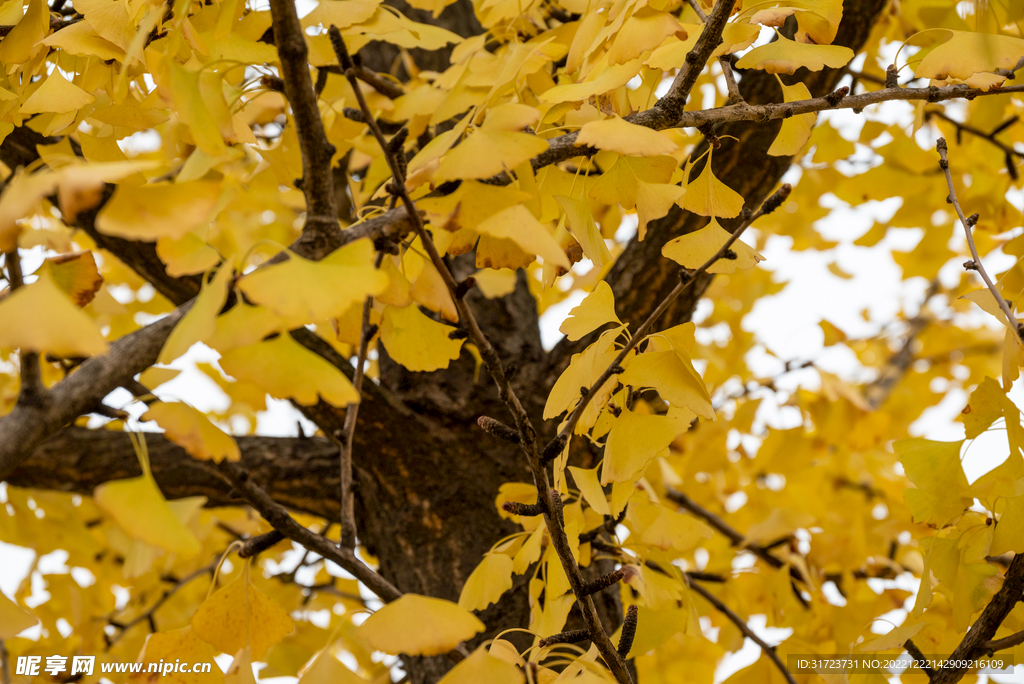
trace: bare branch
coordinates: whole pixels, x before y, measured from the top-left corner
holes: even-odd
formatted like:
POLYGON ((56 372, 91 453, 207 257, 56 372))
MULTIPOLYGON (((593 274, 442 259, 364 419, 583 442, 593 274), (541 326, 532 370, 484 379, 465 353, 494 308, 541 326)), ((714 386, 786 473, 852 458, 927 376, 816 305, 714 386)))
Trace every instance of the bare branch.
MULTIPOLYGON (((355 547, 356 539, 352 468, 352 451, 360 401, 348 405, 342 434, 340 440, 340 460, 341 472, 340 479, 341 545, 350 549, 355 547)), ((352 382, 356 395, 361 397, 364 377, 364 369, 370 341, 376 331, 371 329, 370 320, 374 297, 368 295, 363 306, 360 333, 360 342, 352 382)), ((380 269, 384 256, 384 252, 378 252, 375 261, 375 268, 380 269)))
POLYGON ((690 588, 700 595, 722 613, 748 638, 758 645, 775 665, 789 684, 796 684, 795 680, 777 654, 775 647, 769 645, 747 626, 746 622, 717 597, 698 583, 690 582, 690 588))
MULTIPOLYGON (((732 67, 732 64, 728 55, 723 55, 718 58, 726 82, 728 93, 728 104, 739 104, 745 102, 739 90, 732 67)), ((706 14, 700 6, 699 0, 687 0, 687 2, 697 15, 701 22, 706 23, 708 18, 706 14)))
POLYGON ((977 214, 966 218, 956 196, 952 176, 947 157, 947 145, 944 138, 939 138, 936 146, 940 159, 940 166, 944 173, 949 191, 947 201, 953 205, 964 229, 967 241, 973 260, 969 269, 977 271, 994 297, 1006 319, 1007 323, 1020 339, 1024 342, 1024 332, 1016 319, 1010 306, 1001 295, 984 267, 974 242, 972 229, 977 220, 977 214))
MULTIPOLYGON (((922 101, 937 102, 958 99, 966 99, 1024 91, 1024 86, 1020 85, 998 88, 994 87, 985 92, 962 84, 943 87, 915 88, 890 88, 837 98, 831 95, 786 103, 776 103, 759 105, 739 104, 698 111, 680 111, 671 115, 656 105, 650 109, 627 116, 626 121, 658 130, 673 128, 697 128, 708 125, 714 126, 737 121, 767 122, 801 114, 843 109, 851 109, 857 112, 869 106, 891 101, 922 101)), ((597 153, 597 148, 576 145, 577 131, 549 139, 549 149, 534 158, 532 164, 535 170, 576 157, 591 156, 597 153)), ((505 184, 509 182, 507 175, 499 174, 485 181, 494 184, 505 184)))
POLYGON ((679 70, 667 94, 656 103, 655 108, 667 113, 676 118, 682 112, 691 91, 712 53, 721 43, 723 30, 737 0, 718 0, 710 16, 706 17, 703 30, 695 45, 686 56, 685 61, 679 70))

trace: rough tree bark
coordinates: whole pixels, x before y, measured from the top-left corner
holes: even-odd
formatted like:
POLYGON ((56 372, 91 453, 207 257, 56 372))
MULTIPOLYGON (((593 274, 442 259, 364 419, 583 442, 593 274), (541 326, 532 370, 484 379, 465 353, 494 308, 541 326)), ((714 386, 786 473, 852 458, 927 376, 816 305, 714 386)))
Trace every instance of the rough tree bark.
MULTIPOLYGON (((481 414, 505 419, 505 411, 490 381, 474 382, 473 361, 465 354, 450 372, 412 374, 383 358, 381 386, 368 383, 358 423, 354 453, 358 529, 362 543, 381 561, 381 573, 401 590, 457 599, 461 586, 489 546, 514 529, 498 517, 493 501, 502 482, 531 480, 521 451, 479 430, 474 420, 481 414)), ((294 509, 338 520, 338 462, 336 448, 326 439, 239 437, 244 465, 276 500, 294 509)), ((138 474, 137 461, 125 434, 68 427, 45 442, 7 479, 11 485, 88 493, 100 482, 138 474)), ((521 276, 516 293, 502 300, 473 299, 482 326, 505 358, 520 365, 514 383, 538 427, 547 391, 574 354, 590 341, 563 342, 547 355, 541 350, 536 308, 521 276)), ((608 276, 622 319, 641 320, 677 281, 677 266, 661 257, 660 248, 668 238, 701 228, 707 219, 674 209, 667 217, 650 225, 646 241, 632 240, 608 276)), ((715 174, 755 206, 774 189, 792 160, 765 155, 779 124, 735 123, 717 132, 738 137, 715 153, 715 174)), ((233 503, 232 495, 220 479, 160 436, 148 437, 153 473, 167 497, 206 495, 213 505, 233 503)), ((178 305, 197 293, 199 280, 168 277, 151 244, 112 239, 96 232, 88 215, 78 225, 104 248, 153 284, 159 292, 178 305)), ((860 49, 886 0, 848 0, 836 43, 860 49)), ((524 587, 518 586, 481 616, 490 630, 526 625, 529 613, 524 587)), ((42 139, 27 129, 18 129, 0 145, 0 160, 13 167, 36 159, 35 147, 42 139)), ((773 75, 744 73, 739 85, 746 101, 754 103, 782 100, 773 75)), ((415 19, 439 23, 464 35, 476 26, 467 0, 462 0, 435 20, 429 14, 415 19)), ((709 281, 703 280, 672 307, 660 324, 666 326, 688 320, 709 281)), ((441 658, 409 663, 411 682, 433 682, 451 664, 441 658)), ((843 71, 829 70, 799 76, 816 96, 834 89, 843 71)), ((322 404, 305 411, 322 426, 342 426, 343 412, 322 404)), ((303 341, 337 364, 349 365, 309 332, 303 341)), ((620 615, 613 599, 603 609, 611 632, 620 615)), ((553 435, 554 424, 543 427, 553 435)))

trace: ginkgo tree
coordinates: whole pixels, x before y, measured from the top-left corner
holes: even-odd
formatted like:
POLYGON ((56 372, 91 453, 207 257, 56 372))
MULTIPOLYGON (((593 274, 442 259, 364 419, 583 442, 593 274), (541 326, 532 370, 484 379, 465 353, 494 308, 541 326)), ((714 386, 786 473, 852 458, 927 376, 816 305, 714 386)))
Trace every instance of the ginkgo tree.
MULTIPOLYGON (((0 541, 35 552, 30 571, 11 596, 0 594, 0 682, 30 681, 26 658, 94 656, 102 663, 225 662, 206 673, 163 672, 165 682, 247 682, 286 675, 304 682, 709 682, 749 638, 761 655, 728 682, 886 682, 882 669, 796 667, 867 654, 918 658, 907 674, 937 682, 973 681, 978 658, 1024 652, 1024 427, 1009 393, 1024 362, 1024 335, 1015 304, 1024 292, 1019 203, 1024 9, 1020 2, 780 0, 498 0, 251 2, 244 0, 10 0, 0 5, 0 253, 0 541), (747 323, 754 307, 786 286, 761 264, 774 237, 809 255, 831 250, 835 210, 896 198, 895 209, 852 243, 900 269, 913 297, 863 338, 821 320, 825 345, 845 349, 848 371, 837 377, 814 359, 774 359, 747 323), (962 407, 963 441, 922 440, 914 421, 947 399, 962 407), (972 482, 962 467, 974 439, 1005 429, 1009 457, 972 482), (270 397, 288 402, 317 428, 288 438, 258 433, 270 397), (183 367, 202 375, 223 401, 173 383, 183 367), (541 344, 541 317, 565 336, 549 350, 541 344), (908 228, 922 235, 911 251, 888 248, 908 228), (780 389, 797 370, 815 381, 780 389), (779 628, 770 642, 755 624, 779 628)), ((75 674, 54 664, 53 681, 99 681, 103 673, 75 674)))

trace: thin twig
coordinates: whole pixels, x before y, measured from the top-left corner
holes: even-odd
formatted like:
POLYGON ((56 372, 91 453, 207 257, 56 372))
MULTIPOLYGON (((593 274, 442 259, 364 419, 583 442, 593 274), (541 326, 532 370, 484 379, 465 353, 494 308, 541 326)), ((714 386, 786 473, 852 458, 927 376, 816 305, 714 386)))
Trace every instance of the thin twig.
POLYGON ((934 669, 929 665, 929 661, 922 652, 912 640, 909 639, 904 642, 903 646, 911 657, 916 661, 922 671, 927 675, 929 680, 933 679, 936 673, 934 669))
POLYGON ((118 629, 117 634, 106 639, 108 648, 118 642, 132 627, 143 622, 154 624, 154 616, 156 611, 170 598, 177 592, 192 581, 204 575, 213 573, 219 561, 219 556, 207 565, 194 571, 185 577, 176 581, 173 586, 165 591, 160 598, 151 607, 128 622, 122 623, 112 618, 107 619, 108 624, 118 629))
POLYGON ((341 547, 301 525, 290 515, 284 507, 277 503, 249 477, 249 473, 237 465, 225 460, 216 467, 219 474, 262 515, 265 520, 283 535, 338 565, 356 577, 384 602, 393 601, 402 595, 392 584, 362 562, 351 549, 341 547))
MULTIPOLYGON (((391 99, 395 99, 405 94, 404 88, 401 84, 382 75, 370 69, 363 65, 354 65, 357 78, 373 88, 379 93, 391 99)), ((344 71, 337 66, 331 65, 321 67, 321 71, 344 75, 344 71)))
POLYGON ((510 384, 496 350, 479 326, 446 262, 438 253, 406 188, 404 171, 376 122, 361 91, 356 85, 356 74, 342 36, 336 27, 332 26, 328 31, 339 61, 354 90, 367 124, 377 141, 391 170, 393 192, 402 200, 423 248, 445 283, 456 306, 462 325, 475 345, 485 365, 498 387, 499 395, 512 414, 521 437, 520 444, 527 456, 538 492, 538 499, 545 508, 544 517, 554 546, 565 571, 594 644, 619 684, 632 684, 632 679, 623 659, 605 631, 598 616, 592 597, 584 593, 586 583, 572 554, 560 516, 560 500, 550 488, 536 441, 536 434, 528 415, 510 384))
MULTIPOLYGON (((356 529, 354 509, 354 498, 352 470, 352 456, 354 437, 360 402, 356 401, 347 407, 344 425, 340 442, 340 511, 341 523, 340 544, 347 548, 354 548, 356 541, 356 529)), ((370 319, 373 303, 373 295, 366 297, 363 306, 360 333, 360 340, 352 383, 357 396, 361 398, 361 394, 364 377, 364 369, 370 341, 374 333, 370 326, 370 319)), ((380 269, 385 254, 382 250, 376 255, 375 268, 380 269)))
MULTIPOLYGON (((20 366, 20 390, 17 402, 24 406, 44 407, 49 399, 48 392, 42 380, 39 354, 33 351, 19 350, 20 366)), ((19 252, 17 248, 5 254, 5 259, 10 287, 12 293, 24 285, 19 252)))
POLYGON ((776 652, 775 647, 769 645, 750 629, 744 620, 717 597, 698 583, 690 582, 690 588, 701 596, 736 625, 740 632, 757 644, 776 666, 789 684, 796 684, 795 680, 776 652))
MULTIPOLYGON (((833 110, 850 109, 857 113, 869 106, 892 101, 919 101, 938 102, 957 99, 970 99, 995 95, 1024 92, 1024 84, 999 88, 993 87, 986 91, 959 84, 953 86, 914 88, 894 87, 853 95, 847 94, 847 88, 841 88, 825 96, 785 103, 753 104, 737 104, 703 110, 683 111, 681 107, 662 105, 663 98, 651 108, 625 117, 631 123, 657 130, 673 128, 699 128, 709 125, 713 126, 738 121, 765 123, 802 114, 833 110)), ((579 132, 574 131, 548 140, 549 149, 530 161, 535 170, 573 158, 593 156, 598 152, 597 148, 575 144, 579 132)), ((482 182, 503 185, 510 182, 508 175, 502 172, 482 182)))
POLYGON ((945 175, 949 191, 947 201, 953 205, 964 229, 967 241, 973 260, 969 270, 976 270, 982 278, 998 304, 1012 330, 1024 341, 1024 334, 1009 305, 1001 295, 984 267, 974 242, 972 228, 977 219, 976 214, 969 218, 965 216, 956 195, 952 176, 947 157, 947 144, 944 138, 939 138, 936 146, 940 159, 940 165, 945 175))
POLYGON ((610 364, 583 396, 559 432, 559 439, 568 439, 572 434, 585 409, 601 387, 622 367, 622 363, 630 352, 642 341, 644 337, 675 299, 692 286, 698 277, 726 254, 734 243, 755 220, 777 208, 791 192, 791 185, 784 184, 762 204, 761 208, 741 224, 730 236, 717 252, 696 270, 687 274, 664 299, 630 338, 610 364))
POLYGON ((713 528, 728 538, 732 545, 744 548, 774 568, 781 568, 785 563, 760 545, 752 544, 744 544, 745 536, 716 514, 703 507, 684 493, 667 486, 665 495, 672 501, 688 511, 702 519, 713 528))
MULTIPOLYGON (((723 55, 718 58, 726 83, 728 94, 727 104, 735 104, 746 103, 740 92, 736 81, 731 62, 728 55, 723 55)), ((702 23, 706 23, 708 18, 706 14, 700 6, 699 0, 687 0, 687 2, 695 12, 702 23)))
POLYGON ((987 141, 1002 151, 1009 156, 1024 159, 1024 154, 1011 146, 996 139, 995 135, 999 132, 1005 130, 1006 126, 1002 125, 997 128, 995 133, 987 133, 977 128, 965 123, 960 122, 941 111, 925 111, 925 120, 933 116, 943 120, 955 126, 958 131, 958 143, 960 131, 965 132, 987 141))

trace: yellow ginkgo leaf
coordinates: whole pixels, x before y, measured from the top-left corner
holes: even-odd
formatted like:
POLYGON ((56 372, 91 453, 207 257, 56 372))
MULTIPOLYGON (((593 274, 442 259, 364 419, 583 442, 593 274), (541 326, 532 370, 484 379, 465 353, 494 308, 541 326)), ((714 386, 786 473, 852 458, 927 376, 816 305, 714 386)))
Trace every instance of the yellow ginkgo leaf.
POLYGON ((225 674, 224 680, 226 684, 257 684, 253 674, 251 649, 247 647, 241 649, 235 654, 232 662, 225 674))
POLYGON ((652 221, 667 215, 672 206, 684 195, 685 189, 680 186, 671 184, 655 184, 638 181, 636 191, 636 205, 638 217, 638 235, 640 240, 645 239, 648 224, 652 221))
POLYGON ((224 127, 230 125, 229 112, 225 106, 211 112, 209 104, 217 101, 211 98, 208 90, 204 95, 201 79, 203 74, 213 74, 213 78, 220 78, 216 72, 204 70, 198 72, 188 70, 172 59, 167 66, 166 77, 161 85, 166 84, 174 104, 174 108, 187 126, 197 147, 214 158, 222 156, 226 149, 222 134, 224 127))
POLYGON ((238 286, 251 301, 265 306, 282 318, 292 327, 343 315, 352 304, 363 301, 367 296, 381 294, 388 286, 387 274, 373 267, 374 248, 369 239, 359 239, 337 250, 320 261, 313 261, 291 253, 285 261, 260 268, 239 279, 238 286))
POLYGON ((268 649, 293 631, 295 626, 287 611, 252 584, 249 580, 247 572, 241 572, 239 576, 207 598, 198 608, 192 618, 191 625, 196 635, 222 652, 234 653, 248 646, 254 659, 261 661, 268 649))
POLYGON ((569 312, 568 317, 560 326, 559 331, 566 335, 570 341, 576 341, 596 330, 609 322, 621 323, 615 312, 614 294, 606 281, 602 280, 598 282, 593 291, 585 297, 583 301, 569 312))
POLYGON ((0 347, 44 353, 48 352, 60 357, 91 356, 104 353, 108 345, 90 317, 80 309, 54 281, 49 268, 44 268, 36 282, 24 286, 0 299, 0 347))
POLYGON ((41 86, 27 98, 21 108, 20 113, 24 115, 47 113, 66 113, 75 111, 93 102, 95 98, 84 90, 65 79, 58 70, 54 70, 41 86))
POLYGON ((513 558, 503 553, 492 553, 485 554, 483 561, 474 570, 466 581, 459 598, 458 606, 468 611, 482 610, 499 600, 502 594, 512 588, 513 558))
POLYGON ((158 363, 165 364, 169 363, 183 354, 197 342, 209 339, 214 333, 218 315, 226 302, 229 284, 234 272, 230 266, 224 265, 217 271, 212 280, 203 283, 202 288, 194 303, 174 328, 166 340, 158 358, 158 363))
POLYGON ((606 485, 610 483, 627 481, 642 471, 659 452, 667 448, 674 439, 688 428, 689 421, 670 415, 646 415, 633 412, 623 407, 621 414, 615 418, 605 446, 605 456, 602 471, 601 485, 606 485))
POLYGON ((612 116, 606 119, 585 124, 579 132, 575 145, 586 145, 630 156, 648 156, 671 155, 679 149, 676 143, 655 130, 634 124, 616 116, 612 116))
POLYGON ((173 379, 179 375, 181 371, 175 369, 169 368, 151 367, 140 374, 138 380, 143 386, 151 390, 173 379))
POLYGON ((301 405, 310 406, 317 403, 318 396, 335 406, 345 406, 359 401, 359 397, 348 378, 335 366, 298 343, 287 332, 282 332, 278 337, 227 351, 219 362, 225 372, 240 380, 245 380, 263 388, 274 397, 282 399, 292 398, 301 405))
POLYGON ((539 222, 525 206, 520 204, 511 207, 493 215, 477 225, 476 229, 478 233, 496 238, 511 240, 528 254, 535 254, 549 262, 568 270, 571 266, 565 253, 559 246, 545 226, 539 222))
MULTIPOLYGON (((794 116, 784 119, 780 130, 768 151, 769 156, 789 156, 797 154, 804 146, 810 137, 817 115, 813 113, 808 113, 794 116)), ((812 98, 804 82, 798 82, 792 85, 785 85, 780 80, 785 102, 790 102, 812 98)))
POLYGON ((54 281, 72 300, 78 307, 83 307, 91 301, 103 283, 103 278, 99 273, 93 253, 89 251, 79 251, 60 255, 46 260, 44 268, 48 269, 54 281))
POLYGON ((715 414, 709 394, 704 382, 693 367, 689 357, 681 350, 659 351, 648 350, 633 359, 620 379, 622 383, 636 388, 647 387, 654 387, 661 397, 673 406, 683 407, 704 418, 714 420, 715 414))
POLYGON ((451 601, 409 593, 383 607, 367 619, 358 629, 358 634, 365 639, 374 650, 395 654, 433 656, 449 652, 462 642, 468 640, 485 629, 485 624, 472 614, 451 601))
POLYGON ((590 198, 605 204, 620 204, 627 209, 634 209, 637 205, 637 194, 638 182, 667 185, 677 164, 676 160, 670 156, 648 157, 639 157, 619 156, 591 188, 589 192, 590 198))
POLYGON ((600 267, 607 263, 611 258, 610 252, 594 219, 587 201, 583 199, 576 199, 562 195, 555 195, 555 199, 565 212, 567 226, 582 248, 585 256, 592 260, 595 266, 600 267))
POLYGON ((409 370, 416 371, 432 371, 447 368, 451 361, 460 357, 463 339, 450 339, 449 334, 455 329, 428 318, 415 304, 400 308, 389 306, 384 309, 380 332, 381 340, 389 356, 409 370))
POLYGON ((682 41, 688 37, 686 30, 671 13, 656 10, 648 6, 637 10, 621 26, 609 50, 608 60, 611 65, 623 63, 659 46, 666 37, 674 35, 682 41))
POLYGON ((1024 496, 1014 496, 1006 498, 1004 507, 995 528, 989 554, 996 556, 1009 552, 1020 553, 1024 552, 1024 496))
POLYGON ((201 460, 213 460, 216 464, 226 458, 230 461, 240 461, 240 451, 234 439, 214 425, 203 413, 182 402, 171 403, 157 402, 150 405, 148 410, 140 419, 144 421, 153 420, 164 430, 166 438, 180 446, 194 458, 201 460))
POLYGON ((585 79, 577 83, 569 83, 549 88, 540 95, 538 99, 551 104, 557 104, 565 102, 584 101, 594 96, 602 94, 624 85, 639 73, 641 66, 641 60, 637 58, 624 63, 604 68, 596 66, 585 79))
POLYGON ((779 34, 778 39, 765 45, 754 48, 738 60, 736 67, 742 69, 760 69, 770 73, 778 73, 793 74, 799 68, 806 68, 811 71, 819 71, 825 67, 838 68, 845 66, 854 56, 854 52, 848 47, 837 45, 820 45, 794 42, 779 34))
POLYGON ((665 550, 672 548, 682 551, 691 550, 704 539, 710 539, 715 532, 710 526, 694 517, 680 513, 642 499, 639 499, 630 505, 627 515, 634 528, 641 531, 640 542, 665 550))
MULTIPOLYGON (((16 222, 32 215, 38 208, 43 197, 51 193, 59 180, 59 175, 51 170, 45 169, 35 173, 18 173, 8 182, 0 195, 0 251, 11 252, 17 248, 17 238, 22 229, 16 222)), ((6 42, 6 37, 0 45, 6 42)))
MULTIPOLYGON (((666 243, 661 250, 663 255, 687 268, 694 269, 700 267, 716 254, 731 236, 713 217, 708 225, 701 229, 678 237, 666 243)), ((751 268, 765 258, 741 240, 735 240, 730 247, 736 258, 721 257, 706 269, 710 273, 730 274, 736 271, 751 268)))
POLYGON ((487 178, 511 169, 548 149, 548 143, 545 139, 525 133, 504 131, 493 131, 480 128, 447 153, 442 160, 434 176, 435 181, 440 182, 456 179, 468 179, 487 178))
POLYGON ((0 639, 12 639, 24 630, 34 626, 40 622, 37 618, 0 592, 0 639))
POLYGON ((724 218, 731 218, 739 215, 743 208, 744 202, 743 197, 717 178, 711 169, 713 155, 709 152, 707 161, 699 176, 687 184, 685 194, 682 198, 682 207, 687 210, 700 215, 724 218))
MULTIPOLYGON (((948 39, 931 50, 922 58, 913 71, 917 77, 944 81, 952 79, 966 81, 976 74, 987 72, 994 72, 998 69, 1012 70, 1024 53, 1024 39, 1010 36, 944 29, 942 33, 948 33, 948 39)), ((1004 75, 998 79, 999 84, 1006 79, 1004 75)))
POLYGON ((104 206, 96 218, 96 226, 100 233, 135 240, 154 241, 161 237, 180 239, 195 228, 206 226, 212 221, 221 191, 220 183, 209 181, 191 181, 182 183, 155 183, 142 186, 118 186, 112 197, 104 206))
POLYGON ((911 639, 929 623, 922 621, 917 623, 908 620, 901 625, 880 636, 860 644, 857 650, 865 652, 875 652, 886 651, 897 648, 902 649, 907 640, 911 639))
MULTIPOLYGON (((488 235, 484 235, 479 237, 476 247, 476 257, 475 264, 478 269, 486 268, 512 270, 525 269, 536 260, 536 255, 523 250, 516 242, 511 239, 493 237, 488 235)), ((548 264, 553 268, 557 267, 548 264)))
POLYGON ((106 482, 96 487, 93 494, 96 504, 113 518, 122 529, 130 535, 146 543, 186 556, 195 556, 202 550, 199 541, 174 513, 163 496, 147 468, 143 475, 137 477, 106 482))
POLYGON ((317 653, 313 660, 300 674, 298 684, 320 684, 324 683, 341 684, 365 684, 366 680, 351 671, 334 656, 330 648, 325 648, 317 653))
POLYGON ((435 181, 462 179, 486 178, 509 170, 547 150, 548 142, 538 136, 518 131, 538 121, 541 114, 537 109, 521 104, 506 104, 490 109, 483 125, 447 153, 442 160, 434 176, 435 181))
POLYGON ((162 237, 157 239, 156 246, 157 255, 166 267, 166 272, 169 276, 178 277, 202 273, 216 266, 220 261, 220 255, 215 249, 198 237, 195 233, 189 232, 180 238, 162 237))
POLYGON ((222 354, 232 349, 257 343, 261 341, 271 334, 285 327, 285 321, 263 306, 252 306, 241 301, 225 313, 217 317, 213 334, 205 342, 222 354))
MULTIPOLYGON (((49 31, 49 10, 45 0, 30 0, 27 10, 14 27, 0 43, 0 64, 6 65, 8 69, 16 65, 26 65, 44 46, 40 43, 49 31)), ((20 13, 20 7, 16 7, 17 12, 20 13)))
POLYGON ((480 647, 468 658, 459 663, 440 680, 437 684, 480 684, 485 682, 489 684, 523 684, 525 677, 523 673, 519 668, 503 659, 490 654, 486 647, 480 647))
POLYGON ((598 466, 591 469, 585 469, 573 466, 567 466, 576 485, 591 508, 600 515, 610 515, 610 510, 607 498, 598 479, 598 466))
POLYGON ((177 630, 150 634, 137 661, 147 663, 157 663, 162 662, 173 664, 179 661, 191 664, 199 663, 212 665, 209 672, 173 672, 173 667, 155 679, 153 673, 147 673, 145 668, 129 676, 129 681, 147 684, 153 681, 158 681, 164 684, 223 684, 224 677, 214 660, 217 653, 209 644, 197 636, 190 625, 177 630))
POLYGON ((768 516, 756 522, 748 527, 745 543, 755 544, 764 543, 782 538, 790 535, 797 529, 811 526, 816 520, 815 516, 802 511, 786 508, 772 508, 768 516))
POLYGON ((968 483, 960 462, 960 452, 962 441, 948 443, 915 438, 901 440, 894 443, 893 448, 903 466, 907 476, 916 487, 904 490, 904 497, 915 521, 943 524, 972 505, 973 501, 968 483))

